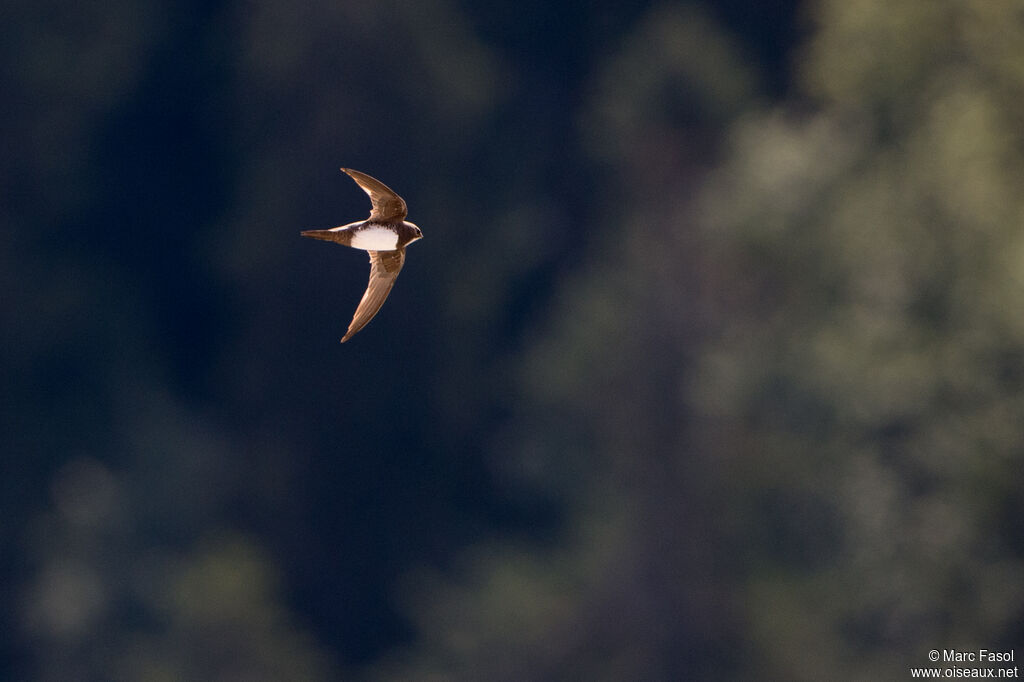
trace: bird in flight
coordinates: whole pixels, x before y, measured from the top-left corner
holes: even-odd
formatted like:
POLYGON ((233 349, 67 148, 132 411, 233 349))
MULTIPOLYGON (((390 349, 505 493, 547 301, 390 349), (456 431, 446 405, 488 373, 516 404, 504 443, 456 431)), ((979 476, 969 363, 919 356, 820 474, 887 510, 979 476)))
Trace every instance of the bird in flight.
POLYGON ((404 265, 405 246, 423 237, 420 227, 404 220, 407 215, 406 203, 399 195, 375 178, 355 170, 342 168, 369 196, 372 203, 372 209, 368 219, 329 229, 302 231, 302 236, 335 242, 369 252, 370 272, 369 282, 346 333, 341 342, 346 342, 366 325, 377 313, 388 296, 399 273, 404 265))

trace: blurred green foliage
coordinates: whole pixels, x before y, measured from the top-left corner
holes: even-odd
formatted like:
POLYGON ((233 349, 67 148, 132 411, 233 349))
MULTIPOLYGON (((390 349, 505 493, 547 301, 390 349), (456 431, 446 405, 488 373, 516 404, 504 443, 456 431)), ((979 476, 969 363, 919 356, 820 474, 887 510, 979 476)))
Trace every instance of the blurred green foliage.
POLYGON ((10 679, 458 679, 463 680, 896 679, 936 648, 1014 648, 1024 635, 1024 498, 1022 484, 1024 322, 1016 310, 1024 292, 1024 16, 1016 2, 822 0, 772 14, 803 39, 778 47, 789 85, 779 89, 762 41, 742 30, 743 4, 535 4, 510 12, 471 4, 120 4, 80 8, 12 2, 2 23, 5 154, 0 156, 2 445, 7 461, 0 489, 4 632, 0 665, 10 679), (367 277, 364 255, 298 240, 298 230, 357 220, 365 197, 335 169, 363 169, 398 189, 424 233, 383 313, 348 346, 336 344, 367 277))

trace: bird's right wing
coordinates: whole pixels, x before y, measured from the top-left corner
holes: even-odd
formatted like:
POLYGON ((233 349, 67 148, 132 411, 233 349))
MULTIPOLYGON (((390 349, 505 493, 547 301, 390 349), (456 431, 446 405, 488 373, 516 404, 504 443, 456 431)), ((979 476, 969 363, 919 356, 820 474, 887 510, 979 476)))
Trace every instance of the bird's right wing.
POLYGON ((380 181, 366 174, 351 169, 343 168, 341 170, 351 176, 356 183, 367 193, 371 200, 373 206, 369 220, 375 222, 402 221, 407 215, 407 209, 405 201, 396 193, 380 181))
POLYGON ((369 282, 348 329, 341 342, 346 342, 372 320, 387 298, 399 273, 404 265, 405 249, 401 248, 393 251, 368 251, 371 265, 369 282))

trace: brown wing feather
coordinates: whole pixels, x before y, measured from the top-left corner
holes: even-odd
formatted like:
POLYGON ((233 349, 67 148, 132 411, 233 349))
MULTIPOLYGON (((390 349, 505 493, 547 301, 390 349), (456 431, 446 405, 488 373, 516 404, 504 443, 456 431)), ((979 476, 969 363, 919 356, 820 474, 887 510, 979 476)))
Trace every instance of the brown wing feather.
POLYGON ((341 339, 342 343, 346 342, 366 325, 377 313, 387 298, 399 273, 404 265, 405 248, 391 251, 368 251, 370 259, 371 268, 368 286, 359 304, 345 336, 341 339))
POLYGON ((351 176, 355 181, 370 197, 373 207, 369 220, 382 222, 402 220, 407 216, 407 207, 403 199, 392 190, 381 182, 370 176, 355 170, 343 168, 341 170, 351 176))

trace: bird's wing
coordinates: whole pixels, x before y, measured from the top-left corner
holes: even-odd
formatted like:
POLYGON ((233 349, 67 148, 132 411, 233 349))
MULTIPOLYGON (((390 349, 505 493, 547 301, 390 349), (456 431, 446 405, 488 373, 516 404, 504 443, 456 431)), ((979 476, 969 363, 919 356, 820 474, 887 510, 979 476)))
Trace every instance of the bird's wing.
POLYGON ((346 342, 366 325, 377 313, 388 296, 399 273, 404 265, 405 249, 401 248, 393 251, 368 251, 371 265, 369 283, 345 335, 341 340, 342 343, 346 342))
POLYGON ((407 209, 405 201, 396 193, 381 182, 370 176, 355 170, 343 168, 341 170, 351 176, 355 181, 369 196, 373 206, 369 220, 375 222, 402 221, 407 215, 407 209))

